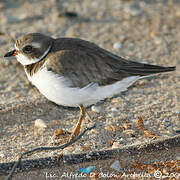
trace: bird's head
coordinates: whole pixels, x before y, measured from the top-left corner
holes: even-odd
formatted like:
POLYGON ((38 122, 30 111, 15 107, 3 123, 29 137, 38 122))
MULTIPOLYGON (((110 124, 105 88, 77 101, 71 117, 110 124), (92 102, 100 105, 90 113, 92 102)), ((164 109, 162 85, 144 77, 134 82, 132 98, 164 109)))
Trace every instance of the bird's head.
POLYGON ((5 54, 4 58, 5 57, 15 56, 20 63, 25 66, 26 65, 28 65, 36 63, 42 60, 49 52, 51 48, 53 40, 51 37, 38 33, 31 33, 22 36, 17 39, 15 43, 15 49, 5 54))

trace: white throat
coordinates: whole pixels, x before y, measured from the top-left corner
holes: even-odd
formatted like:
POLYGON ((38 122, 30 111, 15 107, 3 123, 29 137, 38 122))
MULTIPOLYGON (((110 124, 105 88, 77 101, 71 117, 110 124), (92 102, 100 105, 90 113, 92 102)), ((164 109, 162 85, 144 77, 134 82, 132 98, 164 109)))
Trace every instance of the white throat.
POLYGON ((38 58, 32 58, 30 59, 26 56, 21 53, 19 53, 16 55, 17 61, 21 63, 21 64, 25 66, 25 65, 29 65, 40 61, 47 55, 51 47, 50 45, 47 50, 42 54, 43 55, 38 58))

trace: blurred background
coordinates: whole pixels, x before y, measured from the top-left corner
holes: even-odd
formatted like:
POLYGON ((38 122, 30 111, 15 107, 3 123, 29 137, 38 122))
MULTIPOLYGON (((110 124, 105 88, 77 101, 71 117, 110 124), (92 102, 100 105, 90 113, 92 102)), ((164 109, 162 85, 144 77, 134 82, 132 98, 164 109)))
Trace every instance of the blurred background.
POLYGON ((180 4, 179 0, 111 0, 50 0, 0 0, 0 53, 4 53, 4 49, 8 49, 11 45, 6 42, 13 42, 21 34, 32 32, 39 32, 58 37, 66 36, 83 38, 94 42, 105 48, 118 52, 129 57, 133 56, 134 59, 148 58, 148 61, 153 62, 160 58, 162 54, 168 56, 163 61, 169 62, 169 56, 172 51, 173 46, 169 45, 175 44, 178 40, 177 36, 179 27, 180 13, 179 9, 180 4), (168 47, 169 51, 165 51, 168 47))

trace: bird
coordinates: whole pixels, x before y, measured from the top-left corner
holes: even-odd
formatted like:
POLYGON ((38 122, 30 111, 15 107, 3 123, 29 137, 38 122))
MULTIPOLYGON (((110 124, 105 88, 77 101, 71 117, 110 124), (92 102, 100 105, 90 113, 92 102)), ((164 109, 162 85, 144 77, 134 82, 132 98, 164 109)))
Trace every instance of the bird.
POLYGON ((143 78, 165 72, 175 71, 176 67, 175 66, 167 67, 132 61, 126 59, 100 47, 94 43, 77 38, 70 38, 66 37, 58 38, 54 38, 41 33, 30 33, 20 36, 15 42, 15 49, 5 54, 4 57, 15 56, 18 62, 22 64, 28 79, 47 99, 55 103, 55 104, 70 107, 80 107, 80 116, 77 124, 72 132, 71 139, 75 138, 80 133, 81 125, 86 116, 86 107, 96 103, 109 97, 112 97, 120 92, 125 91, 134 83, 138 80, 143 78))

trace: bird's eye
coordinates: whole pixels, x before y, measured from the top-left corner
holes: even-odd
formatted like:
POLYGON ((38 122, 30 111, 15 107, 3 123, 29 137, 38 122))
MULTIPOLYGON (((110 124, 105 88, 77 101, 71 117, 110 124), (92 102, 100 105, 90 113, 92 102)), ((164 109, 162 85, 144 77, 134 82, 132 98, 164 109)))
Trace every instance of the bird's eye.
POLYGON ((24 53, 30 53, 32 50, 33 49, 31 45, 28 45, 24 47, 23 50, 24 53))

